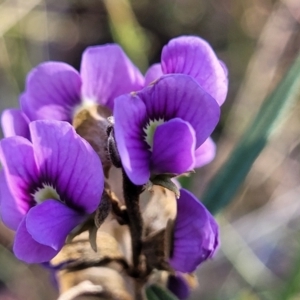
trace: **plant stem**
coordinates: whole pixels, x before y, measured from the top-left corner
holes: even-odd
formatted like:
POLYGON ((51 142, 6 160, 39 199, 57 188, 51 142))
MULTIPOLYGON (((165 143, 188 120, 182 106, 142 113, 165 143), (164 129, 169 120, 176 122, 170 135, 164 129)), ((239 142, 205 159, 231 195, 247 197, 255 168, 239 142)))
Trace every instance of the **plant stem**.
POLYGON ((133 268, 134 272, 139 273, 140 256, 142 248, 142 238, 143 222, 140 210, 139 203, 139 197, 143 189, 143 186, 138 186, 132 183, 123 169, 123 188, 124 198, 127 210, 129 221, 129 227, 131 235, 132 251, 132 256, 133 268))

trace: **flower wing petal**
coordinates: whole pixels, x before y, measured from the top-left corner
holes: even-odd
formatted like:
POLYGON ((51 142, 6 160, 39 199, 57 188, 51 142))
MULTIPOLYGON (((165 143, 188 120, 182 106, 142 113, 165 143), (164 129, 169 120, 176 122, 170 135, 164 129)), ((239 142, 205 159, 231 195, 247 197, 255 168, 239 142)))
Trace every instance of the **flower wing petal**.
POLYGON ((30 72, 27 78, 26 85, 26 89, 20 99, 21 107, 30 120, 46 119, 50 119, 66 121, 71 121, 73 110, 80 102, 81 77, 73 67, 61 62, 47 62, 39 65, 30 72))
POLYGON ((153 149, 151 160, 151 168, 153 172, 157 174, 170 173, 181 174, 190 170, 193 169, 195 161, 195 134, 194 130, 190 124, 178 118, 175 118, 157 127, 154 134, 153 149))
POLYGON ((29 129, 28 127, 29 121, 26 115, 19 109, 7 109, 3 111, 1 118, 1 123, 3 132, 5 137, 9 137, 19 135, 17 136, 22 136, 28 139, 30 139, 29 129))
POLYGON ((121 158, 122 164, 128 176, 132 182, 138 185, 146 183, 150 176, 150 152, 146 143, 143 137, 144 133, 143 128, 147 120, 146 112, 146 108, 143 102, 135 95, 123 95, 115 99, 114 118, 115 116, 115 136, 118 150, 121 158))
POLYGON ((28 263, 40 263, 49 261, 59 252, 48 246, 43 245, 35 241, 32 237, 28 232, 26 226, 26 216, 20 224, 17 230, 15 238, 13 247, 13 251, 17 258, 24 261, 28 263))
POLYGON ((26 212, 33 204, 32 196, 30 195, 32 187, 38 182, 38 170, 35 162, 32 144, 26 139, 18 136, 3 139, 0 143, 0 158, 4 171, 7 185, 11 193, 15 200, 15 202, 21 211, 26 212))
POLYGON ((16 231, 22 219, 29 209, 29 207, 28 203, 18 203, 14 197, 12 195, 7 185, 5 177, 4 172, 2 169, 0 172, 0 193, 1 197, 0 202, 0 206, 1 218, 4 224, 9 228, 16 231))
POLYGON ((82 93, 83 98, 94 101, 107 106, 111 109, 113 109, 114 103, 114 98, 123 94, 138 90, 143 87, 144 79, 140 71, 136 68, 123 51, 121 47, 115 44, 110 44, 102 46, 95 46, 87 48, 83 54, 81 66, 81 74, 83 82, 82 93))
POLYGON ((199 168, 209 163, 214 159, 216 152, 216 146, 212 139, 209 137, 195 152, 196 159, 195 168, 199 168))
POLYGON ((177 217, 175 223, 173 249, 172 256, 170 259, 170 263, 173 268, 178 271, 192 273, 198 265, 213 255, 218 244, 218 225, 211 215, 201 202, 199 202, 189 191, 182 189, 180 191, 180 197, 177 201, 177 217))
POLYGON ((28 213, 26 219, 26 227, 28 231, 34 240, 42 244, 50 247, 58 251, 62 248, 65 242, 67 236, 80 222, 84 220, 85 216, 68 207, 62 203, 56 200, 48 199, 42 203, 32 208, 28 213))
POLYGON ((214 129, 219 120, 220 112, 220 108, 216 101, 197 84, 190 76, 179 74, 175 74, 173 75, 166 75, 162 77, 153 85, 148 87, 137 93, 138 96, 142 99, 146 106, 147 110, 147 114, 151 120, 162 118, 166 121, 177 117, 191 124, 195 131, 196 135, 196 146, 197 148, 207 139, 214 129))
POLYGON ((228 88, 228 83, 226 67, 224 69, 224 63, 219 61, 215 53, 209 44, 204 40, 198 37, 192 36, 183 36, 171 40, 163 49, 161 59, 163 72, 166 74, 175 73, 180 73, 192 76, 201 86, 209 94, 221 105, 225 100, 228 88))
POLYGON ((178 271, 175 275, 170 275, 167 282, 167 286, 169 290, 181 300, 187 299, 190 294, 191 290, 187 281, 178 271))
POLYGON ((161 64, 157 63, 150 66, 150 67, 147 71, 145 75, 145 86, 146 86, 158 79, 162 76, 163 76, 162 67, 161 69, 161 64))
POLYGON ((100 159, 90 145, 76 133, 74 129, 69 123, 50 120, 42 120, 29 123, 32 140, 35 150, 36 162, 40 169, 41 177, 47 182, 54 185, 58 193, 68 205, 75 206, 84 212, 90 213, 94 211, 100 202, 104 184, 102 165, 100 159))

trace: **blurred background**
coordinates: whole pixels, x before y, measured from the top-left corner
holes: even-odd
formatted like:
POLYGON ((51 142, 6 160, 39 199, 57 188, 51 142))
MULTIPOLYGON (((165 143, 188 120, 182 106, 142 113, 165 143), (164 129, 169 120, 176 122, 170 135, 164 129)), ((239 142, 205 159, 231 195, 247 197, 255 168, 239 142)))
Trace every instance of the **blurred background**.
MULTIPOLYGON (((207 185, 230 154, 259 109, 260 105, 281 79, 296 57, 300 47, 300 0, 210 0, 75 0, 71 1, 39 0, 0 0, 0 111, 8 107, 18 107, 18 98, 24 87, 26 75, 31 68, 46 60, 64 61, 79 69, 82 51, 88 46, 115 42, 120 44, 135 64, 145 73, 148 65, 159 61, 162 47, 172 38, 184 34, 200 36, 208 41, 229 69, 229 93, 222 110, 221 121, 213 135, 218 147, 216 160, 196 172, 189 183, 192 190, 200 199, 207 185)), ((298 102, 288 111, 268 144, 253 165, 245 181, 230 204, 217 215, 221 230, 222 245, 215 258, 199 267, 198 272, 199 286, 192 294, 190 299, 216 300, 300 299, 300 113, 300 103, 298 102)), ((11 253, 13 234, 0 222, 0 300, 21 300, 54 300, 58 296, 51 283, 51 274, 38 266, 27 266, 17 261, 11 253)))

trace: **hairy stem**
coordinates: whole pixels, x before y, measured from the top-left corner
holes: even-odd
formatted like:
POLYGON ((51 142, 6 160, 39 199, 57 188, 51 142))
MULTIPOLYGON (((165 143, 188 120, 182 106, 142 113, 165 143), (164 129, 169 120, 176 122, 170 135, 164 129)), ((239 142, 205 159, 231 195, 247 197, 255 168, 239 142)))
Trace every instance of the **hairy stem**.
POLYGON ((142 248, 142 238, 143 222, 140 210, 139 203, 139 197, 143 189, 143 186, 138 186, 133 184, 130 180, 127 175, 123 169, 123 186, 124 198, 127 210, 129 222, 129 227, 131 235, 132 241, 132 257, 134 273, 135 272, 139 273, 140 256, 142 248))

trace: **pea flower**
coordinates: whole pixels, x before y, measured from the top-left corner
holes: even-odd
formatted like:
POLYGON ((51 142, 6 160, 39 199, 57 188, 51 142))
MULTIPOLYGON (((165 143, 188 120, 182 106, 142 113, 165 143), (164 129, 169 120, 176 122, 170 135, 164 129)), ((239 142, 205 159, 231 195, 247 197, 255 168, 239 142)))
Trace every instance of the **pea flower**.
MULTIPOLYGON (((161 56, 161 63, 158 63, 151 66, 146 73, 145 78, 145 84, 147 85, 156 80, 165 74, 185 74, 193 77, 204 90, 208 93, 221 105, 223 104, 227 95, 228 87, 227 69, 223 62, 219 60, 210 45, 204 40, 195 36, 182 36, 170 40, 168 44, 164 46, 161 56)), ((197 149, 196 156, 195 167, 201 167, 212 161, 216 152, 216 147, 212 139, 210 137, 197 149)))
POLYGON ((4 110, 1 116, 1 120, 2 130, 5 137, 9 137, 19 135, 17 136, 22 136, 28 139, 30 139, 29 127, 28 126, 30 121, 29 120, 27 116, 19 109, 11 108, 13 109, 8 109, 4 110))
POLYGON ((174 275, 170 275, 167 282, 167 286, 170 291, 179 299, 182 300, 187 299, 190 294, 191 289, 188 284, 188 283, 184 277, 178 272, 177 271, 174 275))
POLYGON ((1 213, 3 222, 10 228, 16 231, 13 249, 16 257, 29 263, 39 263, 49 261, 60 251, 68 234, 78 225, 86 219, 88 215, 95 211, 100 202, 104 184, 103 173, 100 160, 90 145, 77 134, 71 125, 66 122, 43 120, 29 123, 29 129, 31 141, 21 136, 14 136, 2 139, 0 143, 0 159, 4 170, 1 174, 0 188, 1 194, 1 213))
POLYGON ((194 272, 198 265, 213 256, 219 244, 219 237, 218 226, 212 215, 210 213, 199 200, 188 191, 184 189, 180 189, 180 197, 177 201, 177 216, 175 222, 173 241, 173 248, 170 260, 169 261, 171 266, 177 271, 188 273, 194 272))
POLYGON ((163 48, 161 56, 161 63, 152 65, 145 74, 145 83, 146 85, 166 74, 185 74, 194 78, 202 88, 214 98, 220 106, 225 101, 228 89, 228 85, 227 70, 223 62, 220 61, 211 47, 205 40, 195 36, 182 36, 173 39, 163 48))
POLYGON ((39 65, 30 72, 27 77, 25 91, 20 98, 21 109, 31 121, 41 119, 50 119, 71 122, 74 115, 80 107, 97 103, 112 110, 114 97, 142 88, 144 83, 144 79, 139 70, 133 65, 120 46, 113 44, 109 44, 102 46, 98 46, 88 47, 84 52, 82 58, 80 73, 72 67, 65 63, 61 62, 46 62, 39 65))
POLYGON ((215 127, 219 119, 220 109, 216 101, 197 84, 195 80, 189 76, 180 74, 163 76, 153 84, 138 92, 120 96, 115 99, 114 113, 115 123, 115 137, 123 167, 128 176, 133 183, 139 185, 145 184, 153 176, 166 173, 181 174, 193 169, 195 162, 195 151, 208 137, 215 127))

